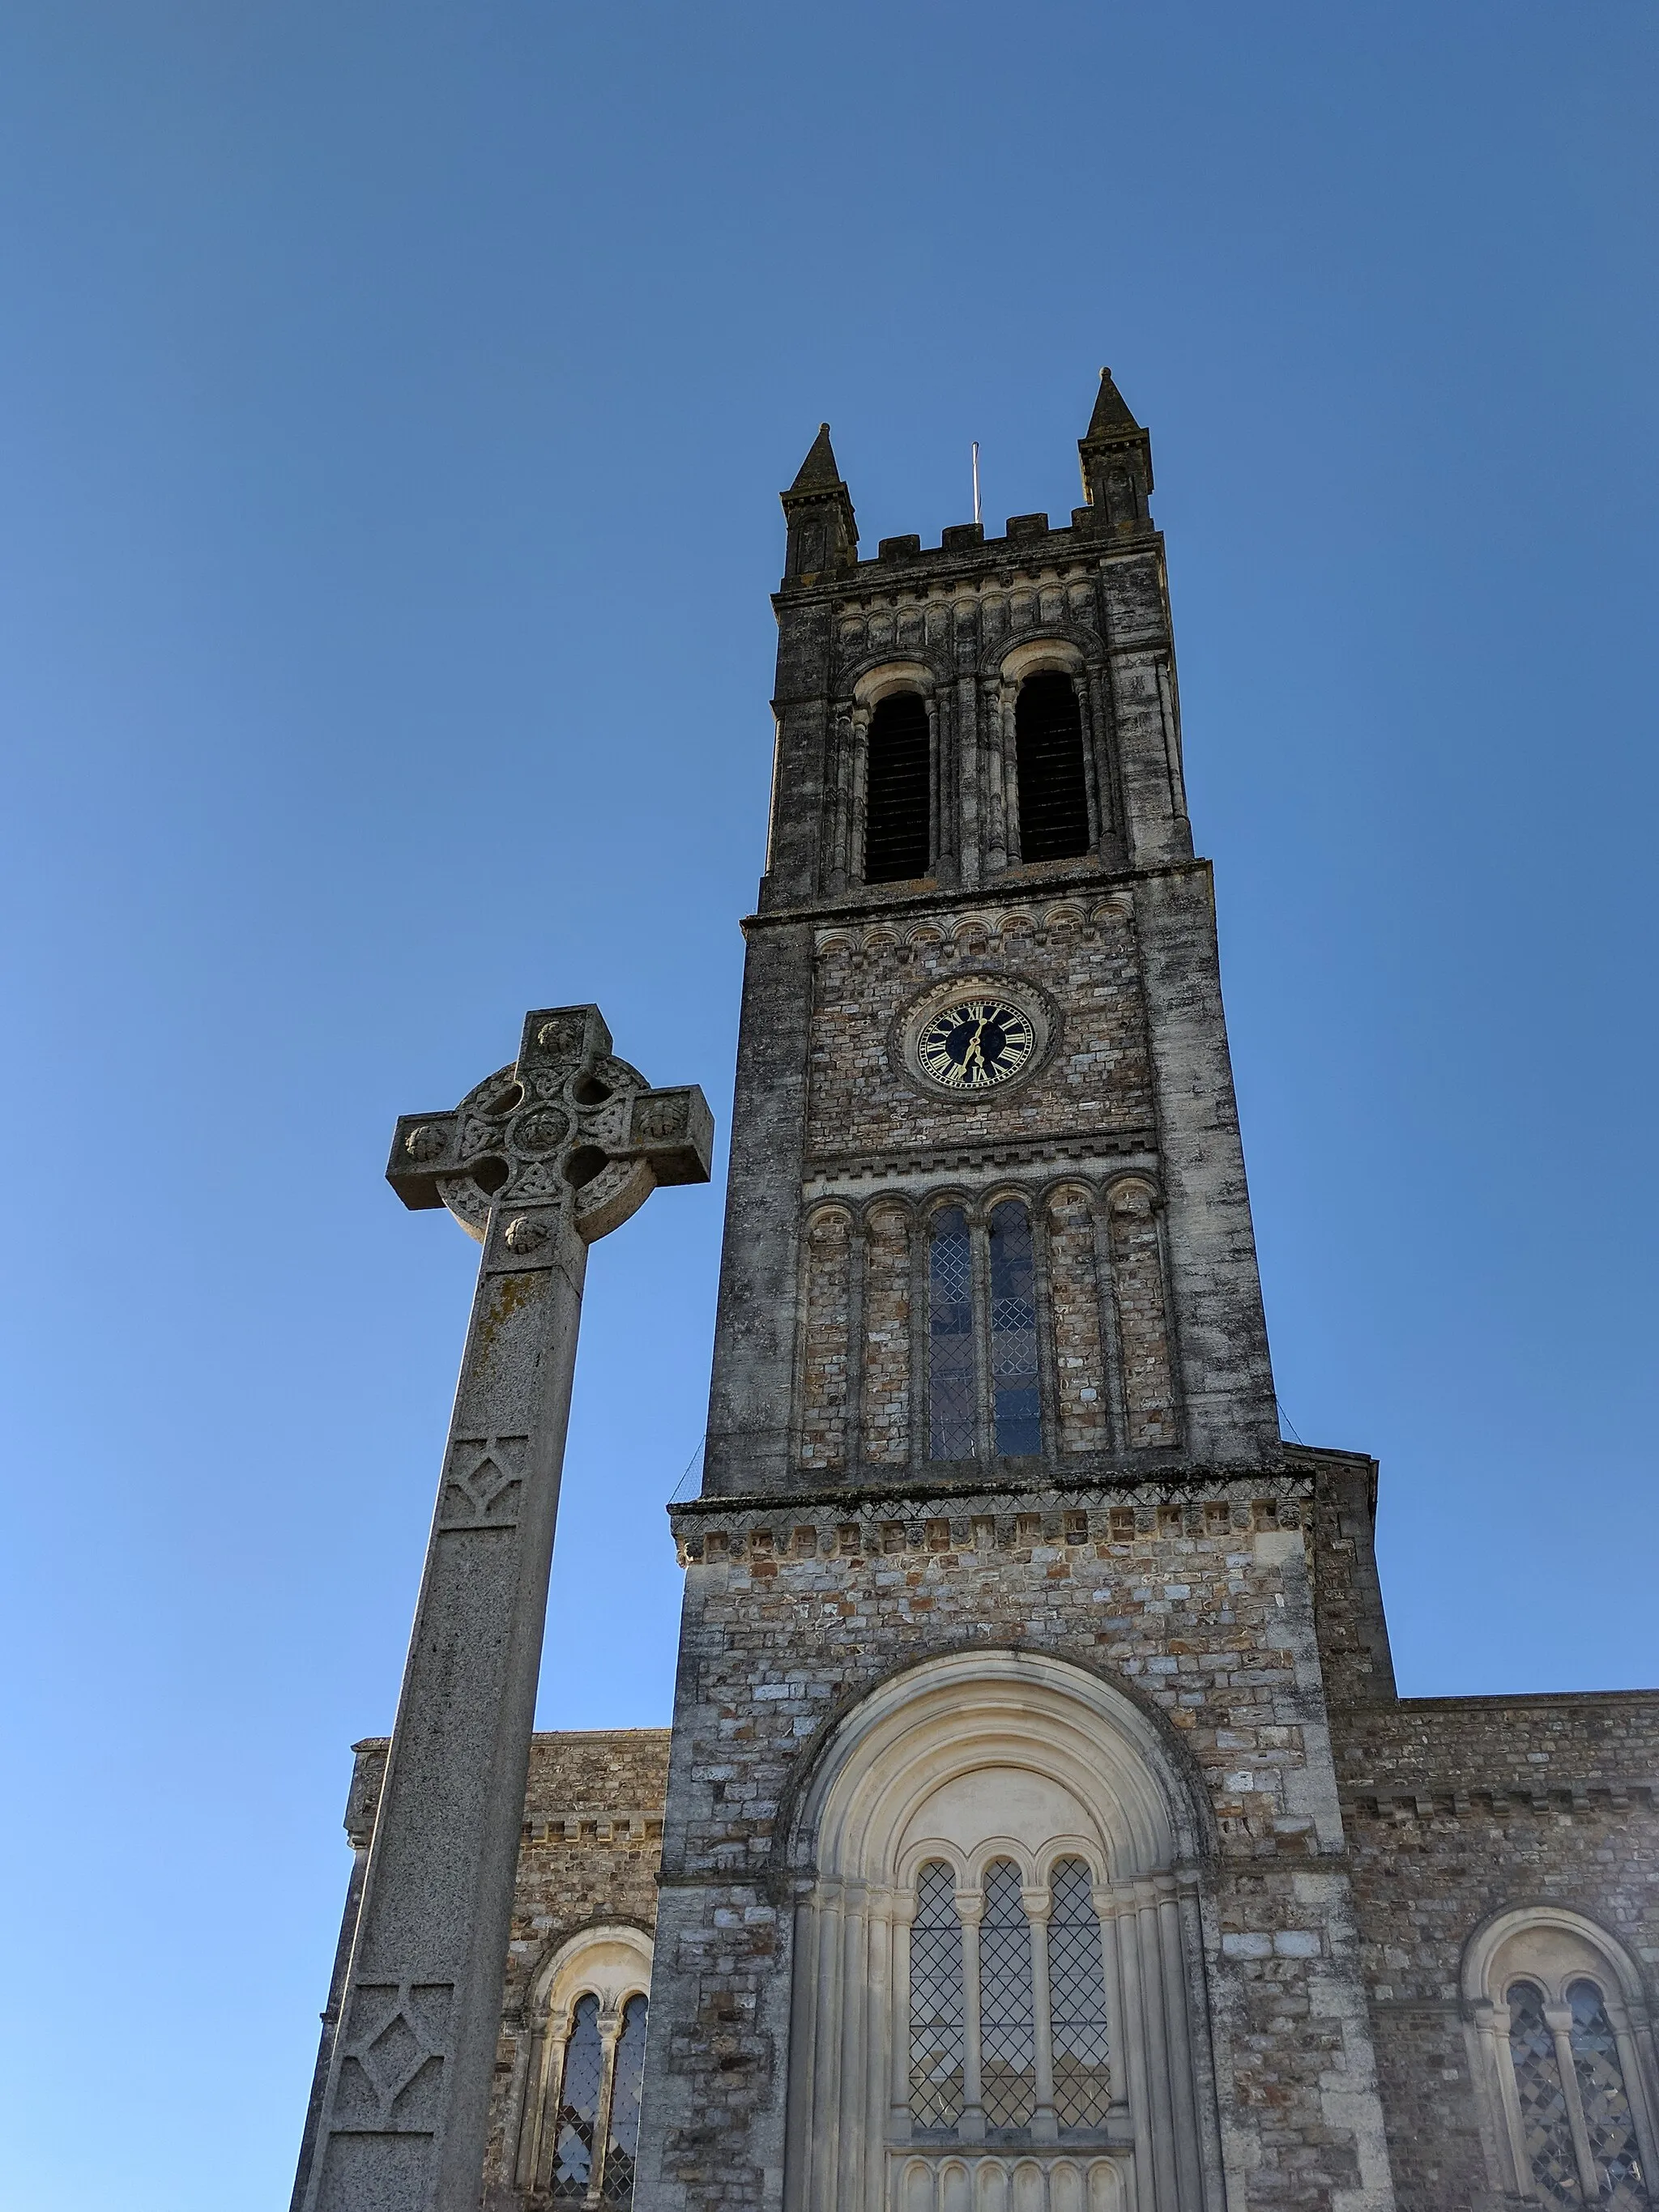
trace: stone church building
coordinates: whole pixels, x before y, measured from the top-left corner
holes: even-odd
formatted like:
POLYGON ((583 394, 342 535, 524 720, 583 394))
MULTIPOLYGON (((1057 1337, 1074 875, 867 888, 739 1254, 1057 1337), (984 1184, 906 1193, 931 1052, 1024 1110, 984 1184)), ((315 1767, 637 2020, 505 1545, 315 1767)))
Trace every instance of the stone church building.
MULTIPOLYGON (((492 2212, 635 2204, 643 2212, 1481 2212, 1519 2205, 1658 2207, 1659 1694, 1400 1699, 1373 1557, 1374 1461, 1280 1442, 1218 980, 1212 878, 1188 822, 1163 542, 1150 517, 1150 438, 1104 374, 1080 452, 1085 501, 1058 526, 1040 513, 859 550, 853 505, 823 428, 787 494, 770 845, 749 944, 703 1492, 672 1513, 687 1584, 672 1729, 536 1738, 483 2203, 492 2212)), ((346 1826, 362 1865, 386 1747, 361 1744, 346 1826)))

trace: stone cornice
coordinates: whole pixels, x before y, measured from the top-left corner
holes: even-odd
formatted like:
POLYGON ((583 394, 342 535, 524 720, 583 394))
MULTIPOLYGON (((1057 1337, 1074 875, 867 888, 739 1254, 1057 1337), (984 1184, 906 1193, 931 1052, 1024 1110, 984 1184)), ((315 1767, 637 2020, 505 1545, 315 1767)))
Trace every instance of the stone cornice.
POLYGON ((761 928, 803 924, 868 924, 872 919, 926 915, 942 908, 1012 908, 1052 902, 1082 894, 1121 890, 1140 883, 1173 877, 1212 875, 1212 864, 1206 857, 1179 858, 1133 870, 1091 870, 1062 876, 1042 877, 1023 872, 1006 871, 984 884, 972 887, 932 885, 923 891, 890 895, 866 890, 856 903, 843 898, 808 901, 751 913, 740 924, 745 934, 761 928))

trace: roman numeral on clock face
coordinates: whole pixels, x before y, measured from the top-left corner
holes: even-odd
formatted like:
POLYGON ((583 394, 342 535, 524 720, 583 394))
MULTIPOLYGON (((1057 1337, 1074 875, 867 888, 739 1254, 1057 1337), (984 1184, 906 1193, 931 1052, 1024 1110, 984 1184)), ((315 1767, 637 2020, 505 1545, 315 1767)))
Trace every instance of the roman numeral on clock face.
POLYGON ((1035 1048, 1036 1036, 1030 1018, 1016 1005, 997 998, 978 997, 948 1005, 928 1020, 916 1042, 917 1059, 923 1070, 944 1088, 953 1090, 986 1090, 1008 1079, 1024 1067, 1035 1048))

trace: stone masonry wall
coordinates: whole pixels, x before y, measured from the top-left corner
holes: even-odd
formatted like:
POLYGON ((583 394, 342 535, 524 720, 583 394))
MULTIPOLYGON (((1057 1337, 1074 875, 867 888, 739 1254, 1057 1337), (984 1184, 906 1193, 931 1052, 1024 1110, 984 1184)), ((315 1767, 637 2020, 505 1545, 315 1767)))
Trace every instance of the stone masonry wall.
MULTIPOLYGON (((526 2200, 513 2182, 532 2029, 528 2003, 539 1965, 586 1925, 625 1923, 650 1933, 654 1928, 669 1744, 666 1729, 539 1733, 533 1738, 485 2173, 483 2212, 520 2212, 526 2200)), ((372 1739, 358 1746, 349 1832, 365 1844, 372 1827, 387 1749, 386 1739, 372 1739)))
POLYGON ((1150 1131, 1155 1115, 1132 916, 1127 899, 1095 896, 1006 908, 974 908, 907 925, 902 934, 878 922, 866 929, 821 929, 811 1036, 807 1140, 811 1160, 900 1147, 907 1156, 930 1146, 1150 1131), (980 1095, 926 1096, 896 1066, 898 1025, 911 1002, 934 984, 989 973, 1020 977, 1047 989, 1065 1012, 1046 1066, 1026 1081, 980 1095))
POLYGON ((1364 1973, 1400 2212, 1484 2212, 1494 2205, 1461 2003, 1462 1959, 1471 1936, 1498 1911, 1548 1900, 1597 1920, 1659 1984, 1659 1692, 1398 1700, 1374 1555, 1375 1463, 1358 1455, 1291 1449, 1289 1463, 1316 1469, 1314 1558, 1319 1638, 1364 1973))
POLYGON ((1505 1907, 1548 1901, 1568 1906, 1606 1927, 1651 1977, 1659 1973, 1659 1692, 1409 1700, 1388 1707, 1335 1709, 1331 1720, 1400 2212, 1460 2212, 1492 2203, 1459 2000, 1463 1948, 1484 1920, 1505 1907))
POLYGON ((1078 1492, 783 1501, 776 1508, 688 1507, 676 1516, 689 1571, 640 2179, 642 2212, 776 2205, 782 2163, 792 1890, 783 1856, 787 1808, 836 1716, 894 1671, 946 1650, 1011 1647, 1041 1650, 1106 1674, 1153 1714, 1185 1752, 1216 1840, 1204 1877, 1208 1988, 1224 2155, 1237 2209, 1387 2205, 1386 2168, 1319 1677, 1303 1519, 1311 1513, 1311 1475, 1078 1492))
POLYGON ((1099 1282, 1096 1258, 1096 1231, 1090 1193, 1086 1186, 1067 1185, 1049 1194, 1047 1204, 1047 1255, 1054 1343, 1054 1398, 1060 1428, 1060 1449, 1066 1454, 1103 1450, 1108 1443, 1108 1366, 1101 1344, 1099 1282))

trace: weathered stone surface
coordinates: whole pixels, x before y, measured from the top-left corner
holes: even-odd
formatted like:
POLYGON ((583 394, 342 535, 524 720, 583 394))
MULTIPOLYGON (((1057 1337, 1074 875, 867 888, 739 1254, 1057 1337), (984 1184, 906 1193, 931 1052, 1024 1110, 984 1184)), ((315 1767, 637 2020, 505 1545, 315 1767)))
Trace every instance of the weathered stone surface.
POLYGON ((611 1052, 611 1038, 596 1006, 532 1011, 514 1064, 479 1084, 453 1113, 404 1117, 395 1135, 387 1176, 411 1207, 447 1206, 483 1247, 397 1719, 356 1899, 349 1960, 330 2007, 295 2188, 295 2212, 473 2212, 483 2152, 587 1246, 636 1211, 655 1184, 707 1179, 713 1123, 696 1087, 657 1092, 611 1052))

